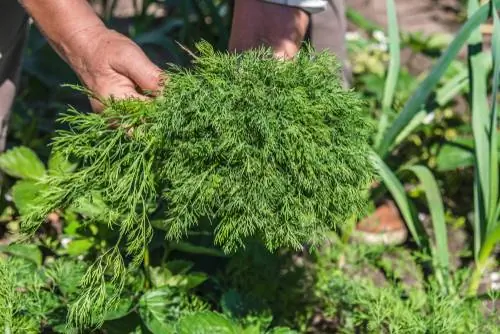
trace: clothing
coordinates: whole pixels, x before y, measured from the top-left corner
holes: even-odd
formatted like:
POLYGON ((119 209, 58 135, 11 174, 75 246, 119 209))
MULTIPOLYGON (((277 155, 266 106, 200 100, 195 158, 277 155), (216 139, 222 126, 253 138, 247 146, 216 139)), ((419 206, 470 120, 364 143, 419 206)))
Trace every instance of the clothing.
POLYGON ((22 55, 28 27, 28 16, 16 0, 1 0, 0 3, 0 152, 5 149, 7 128, 11 109, 18 86, 20 76, 22 55))
POLYGON ((348 87, 352 79, 352 75, 347 60, 347 52, 345 38, 347 27, 347 22, 345 14, 345 0, 328 0, 325 10, 310 16, 310 24, 307 39, 309 39, 315 50, 320 51, 326 50, 335 55, 342 66, 342 74, 345 86, 348 87))
POLYGON ((327 8, 327 5, 328 1, 326 0, 263 0, 265 1, 277 4, 298 7, 312 14, 317 13, 323 11, 327 8))

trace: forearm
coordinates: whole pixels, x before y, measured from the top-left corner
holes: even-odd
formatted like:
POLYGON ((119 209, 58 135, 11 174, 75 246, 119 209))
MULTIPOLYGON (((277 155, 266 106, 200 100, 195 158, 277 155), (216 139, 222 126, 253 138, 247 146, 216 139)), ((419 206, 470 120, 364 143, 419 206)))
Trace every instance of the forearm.
POLYGON ((233 25, 229 45, 229 49, 239 51, 264 45, 272 48, 278 56, 287 57, 293 57, 300 47, 306 33, 309 22, 309 17, 307 13, 302 10, 297 8, 267 3, 260 0, 236 0, 235 5, 233 19, 233 25))
POLYGON ((98 28, 106 29, 103 23, 86 0, 20 0, 20 2, 35 22, 42 32, 62 58, 69 62, 71 55, 85 47, 85 41, 79 36, 85 36, 89 38, 86 34, 80 34, 86 30, 98 28))

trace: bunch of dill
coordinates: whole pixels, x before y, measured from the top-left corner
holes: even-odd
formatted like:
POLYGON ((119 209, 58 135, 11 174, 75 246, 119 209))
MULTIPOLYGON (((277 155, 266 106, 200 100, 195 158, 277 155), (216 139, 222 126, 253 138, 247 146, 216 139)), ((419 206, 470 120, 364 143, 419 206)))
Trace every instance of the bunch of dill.
POLYGON ((372 176, 367 154, 368 148, 369 123, 363 114, 362 103, 355 93, 342 88, 335 59, 326 53, 317 54, 306 48, 291 61, 282 61, 274 58, 270 50, 261 49, 239 54, 217 53, 205 42, 198 45, 200 55, 194 60, 195 66, 190 70, 173 67, 166 71, 168 79, 161 96, 151 101, 110 101, 102 114, 86 114, 71 110, 60 119, 70 128, 59 132, 54 142, 54 150, 80 162, 80 167, 75 173, 48 176, 44 182, 48 185, 24 219, 25 227, 36 229, 50 210, 91 200, 98 194, 110 209, 105 221, 117 226, 130 254, 140 254, 151 238, 152 230, 148 217, 162 201, 165 218, 162 224, 170 239, 179 239, 195 228, 201 219, 208 219, 214 226, 215 242, 228 252, 243 246, 247 237, 258 237, 271 250, 281 247, 299 248, 303 243, 315 244, 322 239, 326 231, 345 221, 361 210, 364 204, 364 194, 372 176))
POLYGON ((324 238, 325 233, 358 213, 364 206, 365 193, 372 176, 368 155, 369 122, 363 114, 362 103, 355 93, 342 88, 335 59, 326 53, 316 53, 306 47, 292 61, 282 61, 274 58, 271 50, 261 49, 239 54, 217 53, 206 43, 200 43, 192 70, 170 67, 166 72, 167 80, 161 96, 149 101, 126 100, 108 101, 102 114, 84 114, 71 109, 61 119, 69 130, 59 131, 53 143, 53 151, 80 162, 76 172, 45 176, 42 189, 24 217, 22 226, 28 230, 36 230, 51 211, 69 206, 76 207, 104 201, 108 209, 100 220, 119 230, 120 238, 114 247, 100 257, 85 275, 83 282, 84 293, 72 310, 77 322, 83 323, 89 319, 84 311, 106 306, 110 302, 106 294, 103 275, 110 273, 109 281, 121 289, 126 268, 122 255, 122 248, 138 265, 152 236, 151 214, 164 213, 160 225, 170 239, 181 239, 198 227, 200 221, 209 221, 213 227, 215 242, 228 253, 244 246, 247 238, 260 239, 270 251, 280 247, 299 248, 305 243, 316 244, 324 238))

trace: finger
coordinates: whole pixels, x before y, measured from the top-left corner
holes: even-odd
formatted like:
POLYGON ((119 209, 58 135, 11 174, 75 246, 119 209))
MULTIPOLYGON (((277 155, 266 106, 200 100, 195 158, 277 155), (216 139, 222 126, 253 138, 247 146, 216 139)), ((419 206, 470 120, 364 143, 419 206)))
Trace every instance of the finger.
POLYGON ((142 91, 156 94, 160 89, 162 78, 162 73, 161 69, 152 63, 144 53, 144 52, 137 47, 133 53, 124 53, 120 60, 112 65, 115 70, 132 80, 142 91))

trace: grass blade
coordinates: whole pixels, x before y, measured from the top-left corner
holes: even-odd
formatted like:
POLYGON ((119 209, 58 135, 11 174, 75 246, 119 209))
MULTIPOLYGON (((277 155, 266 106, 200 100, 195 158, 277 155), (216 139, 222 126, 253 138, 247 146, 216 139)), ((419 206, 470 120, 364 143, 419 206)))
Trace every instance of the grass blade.
POLYGON ((467 88, 468 84, 468 70, 464 69, 458 73, 450 80, 440 88, 436 92, 436 101, 438 105, 443 106, 450 102, 454 98, 465 89, 467 88))
POLYGON ((436 250, 432 252, 438 266, 437 271, 441 273, 444 279, 442 283, 448 288, 451 286, 448 284, 449 274, 449 257, 448 242, 443 201, 438 185, 432 173, 426 166, 416 165, 404 169, 415 174, 419 180, 425 192, 429 210, 431 215, 432 222, 435 240, 436 250))
MULTIPOLYGON (((471 34, 468 41, 468 53, 470 96, 470 104, 472 115, 472 127, 475 145, 475 177, 474 188, 475 206, 474 233, 475 244, 474 251, 476 258, 485 235, 487 218, 490 211, 489 205, 490 193, 490 154, 489 135, 490 119, 487 95, 487 80, 488 72, 486 64, 488 63, 490 58, 486 53, 482 51, 482 37, 478 27, 471 34)), ((477 0, 468 0, 468 15, 472 16, 476 9, 479 5, 477 0)))
MULTIPOLYGON (((454 39, 435 65, 427 77, 423 81, 412 96, 405 105, 403 110, 388 129, 383 138, 377 151, 382 158, 386 156, 395 139, 398 135, 420 110, 446 70, 449 65, 457 55, 462 47, 467 41, 471 33, 488 18, 489 6, 485 5, 480 7, 465 23, 461 28, 454 39)), ((497 6, 500 5, 500 0, 493 0, 497 6)))
POLYGON ((388 121, 393 101, 400 68, 400 41, 397 17, 394 0, 387 0, 386 3, 388 22, 389 52, 390 57, 388 70, 384 88, 384 93, 382 103, 382 113, 378 128, 378 132, 375 141, 376 148, 380 143, 389 122, 388 121))
MULTIPOLYGON (((488 260, 495 247, 496 242, 500 241, 500 226, 497 221, 500 210, 498 199, 498 173, 497 130, 497 98, 500 69, 500 47, 498 39, 500 35, 500 24, 497 11, 498 2, 492 2, 491 7, 494 29, 492 47, 493 73, 492 107, 485 119, 478 119, 488 113, 487 109, 483 110, 473 109, 473 130, 486 131, 486 135, 482 131, 476 139, 476 132, 474 132, 476 144, 482 144, 486 152, 479 152, 476 145, 476 172, 474 183, 474 198, 475 202, 474 223, 474 253, 476 262, 468 290, 469 295, 476 295, 482 275, 487 266, 488 260), (485 177, 482 173, 487 173, 485 177)), ((473 67, 471 74, 475 73, 478 69, 473 67)), ((470 62, 474 60, 473 56, 469 56, 470 62)))
POLYGON ((378 172, 387 188, 396 202, 401 213, 413 238, 419 247, 425 247, 427 244, 427 236, 424 231, 423 227, 418 219, 414 208, 407 195, 403 186, 396 175, 395 175, 380 157, 378 154, 374 153, 371 156, 374 167, 378 172))
POLYGON ((490 195, 487 232, 488 234, 495 229, 497 222, 496 208, 498 203, 498 195, 499 191, 498 186, 498 172, 499 174, 498 163, 497 135, 497 99, 500 71, 500 21, 498 15, 497 7, 493 1, 491 4, 494 30, 492 38, 492 53, 493 73, 492 96, 492 102, 490 116, 490 130, 489 134, 490 152, 490 195))

